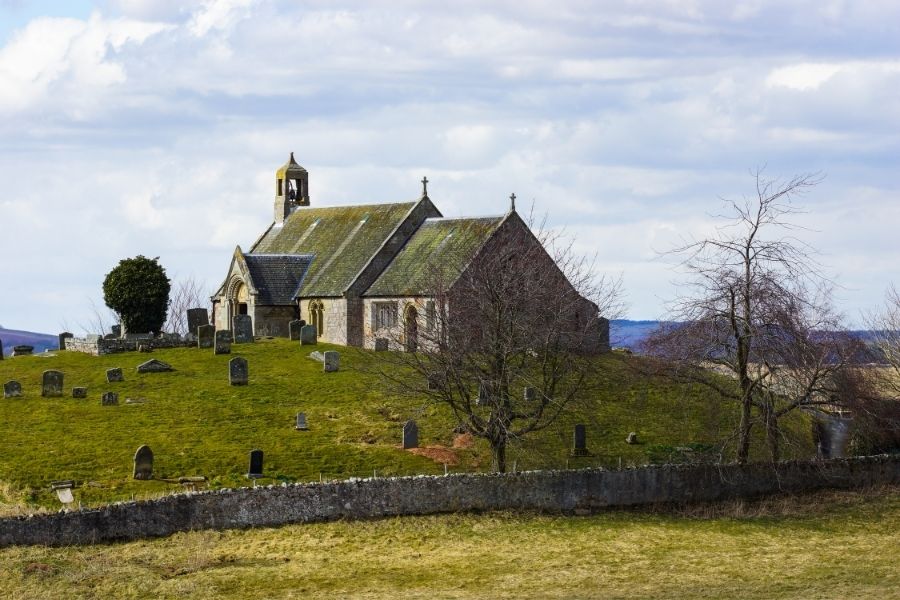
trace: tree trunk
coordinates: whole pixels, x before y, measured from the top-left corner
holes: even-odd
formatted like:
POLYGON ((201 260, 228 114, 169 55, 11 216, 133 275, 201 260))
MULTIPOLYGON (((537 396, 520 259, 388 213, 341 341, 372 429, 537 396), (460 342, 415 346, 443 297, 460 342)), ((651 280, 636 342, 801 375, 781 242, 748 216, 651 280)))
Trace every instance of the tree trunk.
POLYGON ((749 457, 751 424, 751 403, 749 398, 745 398, 742 402, 741 418, 739 428, 739 437, 737 455, 737 460, 738 464, 747 464, 749 457))
POLYGON ((779 431, 778 420, 774 407, 771 403, 767 403, 764 408, 765 414, 764 413, 765 420, 767 441, 770 451, 771 459, 773 463, 780 461, 779 431))
POLYGON ((492 468, 493 472, 502 473, 506 473, 506 446, 507 442, 505 437, 500 438, 495 440, 491 440, 492 464, 492 468))

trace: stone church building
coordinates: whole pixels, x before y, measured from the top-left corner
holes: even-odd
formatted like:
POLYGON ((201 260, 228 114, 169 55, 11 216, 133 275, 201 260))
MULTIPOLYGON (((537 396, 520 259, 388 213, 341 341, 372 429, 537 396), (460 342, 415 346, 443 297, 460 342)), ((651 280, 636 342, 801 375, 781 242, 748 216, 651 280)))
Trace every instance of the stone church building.
MULTIPOLYGON (((444 271, 460 275, 483 252, 505 239, 516 239, 518 243, 540 244, 512 205, 504 216, 445 219, 427 195, 427 179, 423 179, 422 196, 411 202, 330 207, 311 207, 308 171, 296 163, 292 152, 289 161, 275 173, 274 221, 249 249, 235 248, 224 282, 213 297, 213 320, 217 329, 231 329, 232 317, 239 314, 251 315, 255 334, 288 337, 289 322, 298 318, 316 326, 320 341, 374 349, 376 338, 388 338, 394 347, 416 348, 418 331, 435 326, 435 306, 424 265, 440 263, 444 271)), ((596 319, 598 324, 595 350, 609 349, 608 320, 596 319)), ((597 314, 597 306, 584 299, 587 310, 597 314)), ((550 269, 559 269, 544 251, 550 269)))

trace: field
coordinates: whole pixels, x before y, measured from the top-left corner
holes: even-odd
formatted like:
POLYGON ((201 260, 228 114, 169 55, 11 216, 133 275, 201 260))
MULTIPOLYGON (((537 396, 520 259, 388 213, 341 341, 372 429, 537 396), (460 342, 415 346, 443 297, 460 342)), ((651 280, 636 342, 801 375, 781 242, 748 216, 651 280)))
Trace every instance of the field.
POLYGON ((242 531, 184 533, 157 540, 79 548, 11 548, 0 551, 0 596, 7 598, 305 598, 309 597, 430 598, 900 598, 900 488, 848 492, 832 492, 660 512, 613 511, 584 517, 506 513, 398 518, 364 522, 342 522, 242 531))

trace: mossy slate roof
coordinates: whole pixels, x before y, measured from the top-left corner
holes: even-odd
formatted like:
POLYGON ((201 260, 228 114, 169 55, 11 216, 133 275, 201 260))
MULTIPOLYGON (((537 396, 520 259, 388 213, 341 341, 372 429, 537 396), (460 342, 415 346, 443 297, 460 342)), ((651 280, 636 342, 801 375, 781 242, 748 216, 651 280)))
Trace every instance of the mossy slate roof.
POLYGON ((368 262, 407 216, 416 202, 335 207, 300 208, 290 215, 281 226, 273 225, 255 244, 248 256, 266 254, 313 254, 314 258, 297 292, 299 297, 318 297, 341 296, 368 262))
POLYGON ((291 255, 273 254, 246 254, 244 257, 252 282, 258 293, 257 301, 262 305, 273 306, 293 304, 298 290, 313 260, 313 256, 308 254, 291 255))
POLYGON ((487 241, 503 220, 502 216, 494 217, 449 219, 445 218, 432 218, 425 221, 405 245, 400 252, 363 295, 368 296, 426 296, 431 294, 435 278, 442 279, 445 285, 452 284, 481 247, 487 241))

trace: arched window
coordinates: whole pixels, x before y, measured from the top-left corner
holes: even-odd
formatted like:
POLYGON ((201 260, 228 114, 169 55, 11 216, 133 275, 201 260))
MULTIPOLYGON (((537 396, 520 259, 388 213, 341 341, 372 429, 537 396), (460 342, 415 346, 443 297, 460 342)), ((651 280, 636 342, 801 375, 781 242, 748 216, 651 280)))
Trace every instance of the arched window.
POLYGON ((404 311, 404 326, 405 346, 406 352, 416 352, 418 348, 418 312, 413 304, 409 304, 404 311))
POLYGON ((309 319, 311 325, 315 326, 317 335, 320 338, 324 333, 324 326, 325 322, 324 315, 324 303, 320 300, 314 300, 309 302, 309 319))

